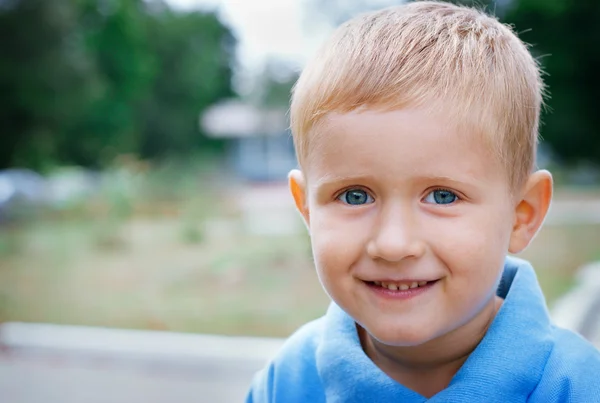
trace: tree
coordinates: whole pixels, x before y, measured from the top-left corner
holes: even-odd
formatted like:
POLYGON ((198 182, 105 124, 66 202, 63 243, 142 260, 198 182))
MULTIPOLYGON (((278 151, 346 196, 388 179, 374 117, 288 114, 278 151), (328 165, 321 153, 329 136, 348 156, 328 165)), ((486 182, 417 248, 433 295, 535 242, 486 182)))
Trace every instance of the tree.
POLYGON ((132 153, 137 151, 137 137, 141 127, 137 115, 137 104, 150 95, 150 87, 155 75, 155 58, 148 45, 147 24, 148 15, 145 2, 141 0, 125 0, 109 2, 94 0, 79 0, 79 25, 76 33, 84 44, 87 56, 93 66, 93 72, 87 76, 93 86, 84 112, 70 122, 69 129, 55 139, 60 152, 59 160, 86 166, 100 166, 120 153, 127 152, 132 153))
POLYGON ((574 163, 580 160, 586 160, 600 164, 600 117, 596 99, 600 89, 600 28, 600 2, 593 0, 563 1, 556 0, 520 0, 513 3, 505 15, 504 21, 515 25, 518 31, 525 31, 519 36, 526 42, 532 44, 532 51, 539 59, 546 74, 544 78, 551 96, 547 101, 548 107, 544 113, 541 133, 545 141, 550 144, 555 153, 568 163, 574 163))
POLYGON ((91 73, 91 67, 75 33, 77 29, 76 10, 70 2, 59 2, 55 4, 42 0, 20 0, 6 3, 0 6, 0 37, 4 38, 0 63, 0 121, 4 132, 0 140, 0 169, 14 164, 41 167, 56 156, 58 152, 54 135, 64 131, 70 120, 82 112, 86 103, 86 77, 91 73))
POLYGON ((199 130, 198 117, 202 109, 222 98, 232 96, 231 82, 234 39, 229 30, 211 13, 176 13, 160 0, 75 0, 56 2, 41 0, 14 0, 0 2, 0 33, 5 40, 0 65, 0 119, 4 132, 0 140, 0 169, 16 165, 42 169, 55 164, 74 164, 99 168, 121 153, 133 153, 150 158, 157 158, 174 153, 187 153, 210 144, 199 130))
POLYGON ((195 12, 182 14, 169 11, 152 16, 149 22, 149 42, 156 61, 156 75, 151 90, 152 96, 141 101, 138 116, 143 126, 140 135, 138 152, 144 157, 155 157, 170 153, 186 152, 192 149, 209 145, 209 140, 199 132, 198 117, 201 111, 220 100, 234 95, 231 85, 232 73, 232 62, 236 42, 230 30, 221 23, 214 14, 195 12))

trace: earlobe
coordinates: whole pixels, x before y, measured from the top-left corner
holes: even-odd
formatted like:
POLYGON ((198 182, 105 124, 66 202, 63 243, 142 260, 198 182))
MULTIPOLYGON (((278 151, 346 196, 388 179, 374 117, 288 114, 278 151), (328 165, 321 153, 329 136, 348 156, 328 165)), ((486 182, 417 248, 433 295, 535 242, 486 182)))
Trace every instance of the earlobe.
POLYGON ((553 183, 551 174, 545 170, 541 170, 532 174, 528 179, 525 185, 521 199, 516 206, 515 218, 509 246, 509 252, 515 254, 520 252, 528 246, 540 229, 548 211, 552 197, 552 193, 553 183))
POLYGON ((288 174, 289 186, 290 190, 294 199, 295 204, 298 211, 299 211, 303 218, 307 227, 309 227, 310 219, 309 221, 310 216, 307 201, 306 182, 303 173, 299 170, 293 170, 288 174))

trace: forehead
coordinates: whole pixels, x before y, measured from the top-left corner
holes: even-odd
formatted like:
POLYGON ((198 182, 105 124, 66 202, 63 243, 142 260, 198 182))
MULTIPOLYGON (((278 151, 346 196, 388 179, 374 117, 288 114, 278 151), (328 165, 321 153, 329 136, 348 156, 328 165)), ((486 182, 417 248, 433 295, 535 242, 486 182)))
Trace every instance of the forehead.
POLYGON ((305 171, 309 179, 333 174, 342 176, 365 175, 400 179, 420 175, 429 176, 450 177, 457 180, 486 180, 497 179, 504 176, 504 171, 490 148, 480 135, 466 125, 456 124, 452 119, 434 111, 423 108, 381 111, 366 110, 347 113, 331 113, 315 129, 309 146, 305 171))

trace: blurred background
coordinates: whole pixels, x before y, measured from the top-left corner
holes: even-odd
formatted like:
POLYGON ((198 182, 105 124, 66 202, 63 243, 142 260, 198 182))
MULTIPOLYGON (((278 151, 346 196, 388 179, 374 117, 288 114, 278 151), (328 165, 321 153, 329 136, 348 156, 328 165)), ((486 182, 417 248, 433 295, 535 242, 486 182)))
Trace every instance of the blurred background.
MULTIPOLYGON (((308 237, 287 193, 285 174, 296 165, 287 120, 289 93, 304 63, 335 26, 359 12, 401 3, 383 0, 0 0, 0 125, 0 322, 38 323, 236 336, 285 337, 305 322, 323 314, 328 302, 313 271, 308 237)), ((513 26, 543 66, 550 96, 544 111, 538 165, 551 170, 556 180, 556 198, 545 227, 523 256, 533 262, 550 305, 574 286, 579 267, 600 260, 600 114, 595 100, 600 90, 600 2, 557 0, 483 0, 475 2, 513 26)))

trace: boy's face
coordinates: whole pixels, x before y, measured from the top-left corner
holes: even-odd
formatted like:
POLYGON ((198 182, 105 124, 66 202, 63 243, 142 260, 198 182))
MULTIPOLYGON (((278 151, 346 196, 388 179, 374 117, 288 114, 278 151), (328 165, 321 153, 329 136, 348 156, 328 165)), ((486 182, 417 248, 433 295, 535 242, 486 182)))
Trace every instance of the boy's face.
POLYGON ((330 297, 375 339, 388 345, 409 346, 418 345, 448 333, 473 320, 484 307, 492 303, 515 223, 515 199, 511 197, 505 170, 472 133, 458 132, 448 119, 424 110, 408 109, 390 112, 365 111, 331 115, 312 139, 305 170, 291 174, 294 195, 309 228, 315 262, 320 280, 330 297))

